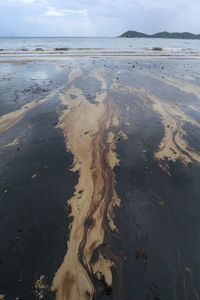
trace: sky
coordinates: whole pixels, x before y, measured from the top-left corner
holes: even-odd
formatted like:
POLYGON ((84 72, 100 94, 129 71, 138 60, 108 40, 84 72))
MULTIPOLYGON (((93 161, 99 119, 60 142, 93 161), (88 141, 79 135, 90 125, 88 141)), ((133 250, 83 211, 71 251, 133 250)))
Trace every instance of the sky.
POLYGON ((170 32, 180 32, 187 31, 195 33, 200 33, 200 0, 0 0, 0 36, 11 36, 75 36, 79 37, 84 36, 110 37, 114 36, 118 36, 128 30, 134 30, 150 34, 166 30, 170 32))

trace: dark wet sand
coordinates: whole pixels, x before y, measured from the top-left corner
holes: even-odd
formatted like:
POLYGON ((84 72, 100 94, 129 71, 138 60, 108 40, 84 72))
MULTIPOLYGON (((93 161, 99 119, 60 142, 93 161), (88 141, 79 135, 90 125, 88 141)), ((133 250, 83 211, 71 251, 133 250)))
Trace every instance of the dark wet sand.
POLYGON ((82 58, 45 62, 2 63, 0 67, 0 274, 0 299, 43 299, 76 300, 81 299, 187 300, 200 299, 200 172, 200 68, 197 60, 158 59, 154 60, 135 60, 124 58, 82 58))

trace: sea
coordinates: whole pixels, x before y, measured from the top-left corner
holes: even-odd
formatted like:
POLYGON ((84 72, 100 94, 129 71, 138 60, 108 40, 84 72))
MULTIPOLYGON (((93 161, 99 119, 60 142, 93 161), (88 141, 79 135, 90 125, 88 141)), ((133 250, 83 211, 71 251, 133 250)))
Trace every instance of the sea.
POLYGON ((100 37, 96 38, 80 37, 0 37, 0 59, 11 57, 37 57, 44 56, 42 57, 59 56, 89 56, 93 55, 108 56, 119 56, 123 55, 130 56, 169 56, 200 57, 200 40, 172 39, 135 38, 125 38, 115 37, 109 38, 100 37))

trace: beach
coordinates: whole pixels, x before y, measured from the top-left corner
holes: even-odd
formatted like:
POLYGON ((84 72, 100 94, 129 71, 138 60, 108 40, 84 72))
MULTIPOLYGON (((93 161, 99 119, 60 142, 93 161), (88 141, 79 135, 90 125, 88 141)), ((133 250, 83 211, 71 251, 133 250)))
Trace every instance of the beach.
POLYGON ((182 300, 200 300, 200 258, 200 225, 199 220, 200 200, 200 75, 199 56, 174 54, 139 55, 124 51, 106 54, 98 51, 92 54, 78 52, 66 55, 23 55, 15 57, 13 53, 0 59, 0 234, 0 299, 84 300, 89 299, 182 300))

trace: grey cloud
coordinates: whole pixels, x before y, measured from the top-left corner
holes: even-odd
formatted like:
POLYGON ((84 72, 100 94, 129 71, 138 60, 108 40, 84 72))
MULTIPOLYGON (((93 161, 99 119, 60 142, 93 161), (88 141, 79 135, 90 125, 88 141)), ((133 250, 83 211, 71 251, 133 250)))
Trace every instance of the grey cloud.
POLYGON ((0 0, 0 35, 12 35, 18 33, 17 35, 40 35, 42 30, 45 35, 63 35, 89 36, 93 35, 102 36, 116 36, 129 29, 151 33, 163 30, 174 31, 190 31, 200 33, 200 1, 194 0, 107 0, 50 0, 8 0, 6 1, 0 0))

